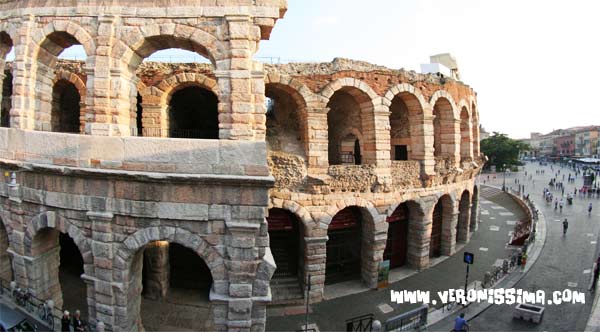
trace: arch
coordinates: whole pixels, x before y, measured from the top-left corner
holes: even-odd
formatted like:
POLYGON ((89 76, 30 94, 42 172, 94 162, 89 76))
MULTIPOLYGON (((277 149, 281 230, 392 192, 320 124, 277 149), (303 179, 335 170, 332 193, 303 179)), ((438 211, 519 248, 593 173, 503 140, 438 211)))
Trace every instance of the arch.
POLYGON ((383 98, 384 105, 389 106, 390 112, 390 126, 391 160, 403 160, 402 156, 398 156, 404 154, 402 147, 406 145, 406 159, 417 160, 425 160, 424 119, 425 114, 424 109, 428 105, 420 90, 411 85, 406 83, 402 83, 393 87, 388 90, 383 98), (401 124, 408 122, 406 128, 401 124))
POLYGON ((277 83, 265 83, 265 96, 271 99, 272 104, 267 108, 266 121, 266 137, 269 149, 299 155, 309 156, 309 146, 308 117, 305 98, 294 87, 277 82, 277 83))
POLYGON ((294 201, 290 200, 285 200, 273 197, 270 197, 270 201, 269 208, 277 208, 287 210, 294 214, 305 226, 307 234, 312 227, 318 226, 318 222, 313 219, 309 211, 303 206, 294 201))
POLYGON ((217 82, 213 79, 201 73, 178 73, 170 76, 161 81, 157 86, 146 86, 142 83, 137 83, 137 87, 141 100, 141 104, 136 105, 136 121, 132 123, 138 123, 138 113, 142 115, 141 123, 142 125, 142 136, 162 137, 169 136, 170 127, 169 112, 169 105, 174 94, 189 87, 197 87, 211 92, 218 99, 220 95, 217 82), (142 108, 141 112, 138 112, 138 106, 142 108))
POLYGON ((473 157, 479 157, 480 153, 480 144, 479 121, 479 116, 475 99, 472 96, 471 105, 471 121, 473 148, 473 157))
POLYGON ((344 164, 354 164, 357 160, 354 152, 342 150, 341 140, 352 129, 357 130, 364 139, 359 144, 362 164, 375 164, 377 159, 376 151, 375 106, 381 104, 381 98, 365 82, 352 78, 341 78, 332 82, 321 91, 321 96, 327 100, 328 146, 329 165, 344 164))
POLYGON ((171 226, 158 226, 141 229, 130 235, 126 238, 118 248, 116 253, 126 262, 130 263, 135 253, 144 246, 149 243, 155 241, 167 241, 177 243, 194 251, 201 257, 210 269, 213 280, 224 280, 226 276, 223 264, 223 257, 218 251, 199 235, 194 234, 187 230, 171 226))
POLYGON ((270 73, 265 76, 265 86, 271 84, 275 85, 288 93, 296 102, 299 107, 303 108, 307 108, 307 102, 315 99, 315 97, 311 90, 307 87, 304 83, 297 79, 287 75, 283 75, 272 73, 270 73))
MULTIPOLYGON (((55 44, 59 44, 62 48, 55 48, 51 50, 48 50, 56 56, 64 49, 74 45, 74 40, 84 48, 86 55, 90 55, 95 54, 96 47, 94 38, 81 26, 73 21, 61 20, 54 20, 46 25, 44 28, 35 32, 31 35, 32 41, 35 46, 32 50, 32 54, 38 54, 40 50, 52 35, 56 33, 62 33, 70 36, 73 40, 65 40, 67 43, 57 43, 58 40, 52 40, 55 44)), ((63 34, 61 37, 65 37, 63 34)))
POLYGON ((55 73, 58 57, 62 51, 71 46, 76 45, 82 45, 86 54, 86 67, 93 68, 94 56, 89 56, 95 54, 95 44, 94 40, 88 32, 76 23, 68 21, 58 20, 48 24, 42 29, 37 31, 32 35, 32 39, 35 46, 31 48, 31 54, 33 61, 31 83, 29 89, 29 94, 34 97, 34 111, 37 112, 35 125, 35 129, 39 130, 48 131, 52 130, 52 86, 56 76, 55 73))
POLYGON ((451 94, 444 90, 437 90, 431 97, 429 103, 429 104, 433 109, 440 98, 446 99, 449 104, 450 107, 448 108, 452 113, 452 117, 454 120, 458 120, 459 118, 457 111, 456 103, 453 98, 451 94))
POLYGON ((12 79, 13 77, 12 73, 5 74, 6 57, 13 47, 14 43, 10 33, 5 30, 9 27, 3 22, 0 26, 0 127, 10 127, 10 113, 12 98, 12 79))
POLYGON ((195 52, 209 59, 215 68, 217 61, 222 59, 227 56, 224 45, 213 35, 199 28, 181 24, 173 23, 166 23, 164 24, 155 24, 137 28, 130 29, 127 33, 121 36, 113 48, 113 58, 126 64, 131 68, 136 68, 144 58, 159 50, 173 48, 178 48, 190 51, 195 52))
POLYGON ((8 248, 10 247, 10 242, 9 231, 0 215, 0 280, 4 282, 13 280, 12 263, 12 259, 8 252, 8 248))
POLYGON ((122 329, 130 330, 141 323, 141 301, 137 300, 141 295, 142 284, 143 248, 148 244, 159 241, 165 241, 178 244, 193 251, 207 266, 212 278, 211 294, 208 298, 212 298, 212 291, 221 295, 228 295, 228 287, 224 287, 226 283, 226 271, 223 256, 219 251, 200 236, 180 227, 168 226, 156 226, 141 229, 130 235, 119 245, 116 251, 115 281, 120 283, 124 286, 116 293, 117 300, 127 304, 124 306, 126 318, 118 324, 122 329), (219 283, 219 287, 214 286, 219 283), (226 292, 221 294, 218 292, 226 292))
POLYGON ((408 200, 400 203, 393 208, 388 209, 388 214, 386 221, 388 225, 386 245, 383 255, 384 260, 390 260, 390 268, 400 267, 408 264, 415 263, 409 261, 409 256, 412 252, 409 239, 414 238, 415 229, 423 213, 421 206, 416 201, 408 200))
POLYGON ((466 106, 462 106, 460 112, 460 151, 461 159, 468 159, 473 157, 472 149, 473 146, 472 141, 472 130, 471 125, 472 125, 470 113, 466 106))
POLYGON ((321 90, 320 95, 326 99, 326 100, 330 100, 334 93, 340 90, 345 90, 352 91, 353 96, 360 98, 360 102, 370 102, 374 105, 376 99, 380 98, 376 92, 366 83, 358 79, 354 78, 338 78, 327 85, 321 90), (361 96, 357 91, 361 91, 364 95, 361 96))
POLYGON ((457 130, 456 125, 459 121, 459 118, 456 113, 456 107, 454 101, 449 93, 443 90, 439 90, 433 94, 430 103, 433 110, 433 120, 434 138, 433 143, 434 157, 444 159, 455 158, 459 148, 457 141, 457 130))
POLYGON ((85 264, 93 264, 91 246, 90 241, 78 227, 73 224, 67 219, 58 214, 54 211, 48 211, 36 215, 30 222, 25 231, 24 242, 25 254, 32 257, 32 244, 33 240, 40 230, 47 228, 51 228, 68 235, 73 239, 83 258, 85 264))
MULTIPOLYGON (((84 128, 86 109, 86 100, 87 90, 85 82, 77 75, 73 73, 67 71, 61 70, 57 70, 52 83, 53 88, 61 81, 68 82, 73 85, 78 92, 80 100, 79 105, 79 132, 83 132, 84 128)), ((57 102, 56 98, 53 95, 53 104, 57 102)))
POLYGON ((373 203, 365 199, 358 197, 354 197, 343 200, 334 202, 332 203, 324 215, 322 215, 315 221, 319 223, 320 228, 327 229, 335 215, 342 210, 348 207, 355 206, 360 208, 368 212, 368 215, 374 223, 378 223, 385 222, 385 216, 380 215, 378 211, 375 207, 373 203))
POLYGON ((448 194, 443 194, 437 201, 432 211, 432 224, 430 242, 430 257, 438 257, 442 255, 452 255, 455 242, 454 234, 456 225, 454 223, 455 198, 448 194))

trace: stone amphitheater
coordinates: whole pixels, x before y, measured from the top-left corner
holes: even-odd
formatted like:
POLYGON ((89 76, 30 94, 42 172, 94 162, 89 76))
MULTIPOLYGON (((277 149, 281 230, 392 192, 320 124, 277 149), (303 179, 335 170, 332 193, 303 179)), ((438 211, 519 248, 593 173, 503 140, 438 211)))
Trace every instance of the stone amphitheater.
POLYGON ((478 226, 478 190, 475 179, 485 161, 479 150, 479 126, 476 93, 461 81, 339 58, 329 63, 262 64, 253 58, 261 40, 267 40, 277 20, 283 18, 287 8, 286 0, 138 0, 133 4, 125 0, 1 0, 0 5, 0 66, 2 89, 0 143, 0 275, 3 285, 13 280, 42 300, 54 299, 56 309, 81 310, 92 326, 101 323, 110 331, 170 330, 264 331, 268 306, 319 302, 340 285, 357 282, 364 290, 376 287, 380 262, 389 261, 392 271, 419 271, 454 253, 459 245, 466 243, 478 226), (174 48, 192 51, 207 59, 208 63, 163 63, 143 61, 154 52, 174 48), (61 52, 74 45, 81 45, 86 53, 85 61, 59 60, 61 52), (5 61, 8 51, 14 50, 15 60, 5 61))

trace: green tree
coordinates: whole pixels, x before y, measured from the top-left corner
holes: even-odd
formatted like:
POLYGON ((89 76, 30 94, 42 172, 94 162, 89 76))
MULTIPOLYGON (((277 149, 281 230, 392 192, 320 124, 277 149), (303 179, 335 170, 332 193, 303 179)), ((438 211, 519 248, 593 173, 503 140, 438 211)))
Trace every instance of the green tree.
POLYGON ((489 160, 486 167, 493 165, 495 165, 497 170, 504 171, 505 167, 508 168, 515 166, 521 165, 519 158, 520 151, 526 151, 530 149, 529 145, 513 139, 509 138, 506 134, 502 134, 497 132, 493 132, 493 135, 485 139, 480 142, 481 150, 488 158, 489 160))

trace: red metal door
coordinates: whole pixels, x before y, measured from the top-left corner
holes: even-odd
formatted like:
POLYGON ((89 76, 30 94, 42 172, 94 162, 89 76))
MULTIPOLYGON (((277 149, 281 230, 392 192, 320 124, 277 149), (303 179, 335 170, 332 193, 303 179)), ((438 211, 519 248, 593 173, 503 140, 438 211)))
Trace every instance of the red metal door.
POLYGON ((400 205, 391 216, 387 218, 387 222, 389 223, 388 234, 386 246, 384 253, 384 260, 390 260, 390 268, 393 268, 403 266, 406 262, 408 243, 408 211, 405 205, 400 205))

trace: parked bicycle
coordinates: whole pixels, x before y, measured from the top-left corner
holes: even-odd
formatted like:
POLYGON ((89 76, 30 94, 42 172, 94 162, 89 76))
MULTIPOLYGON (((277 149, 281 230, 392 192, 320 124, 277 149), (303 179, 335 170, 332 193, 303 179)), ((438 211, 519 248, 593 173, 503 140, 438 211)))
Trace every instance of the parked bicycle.
POLYGON ((32 293, 28 290, 30 289, 24 289, 17 287, 13 292, 13 297, 17 305, 18 305, 24 308, 29 312, 31 312, 34 310, 33 305, 31 302, 32 293))
POLYGON ((53 305, 52 300, 48 300, 48 301, 41 303, 38 307, 38 314, 41 320, 47 323, 48 327, 52 330, 54 330, 54 318, 52 312, 53 305))

